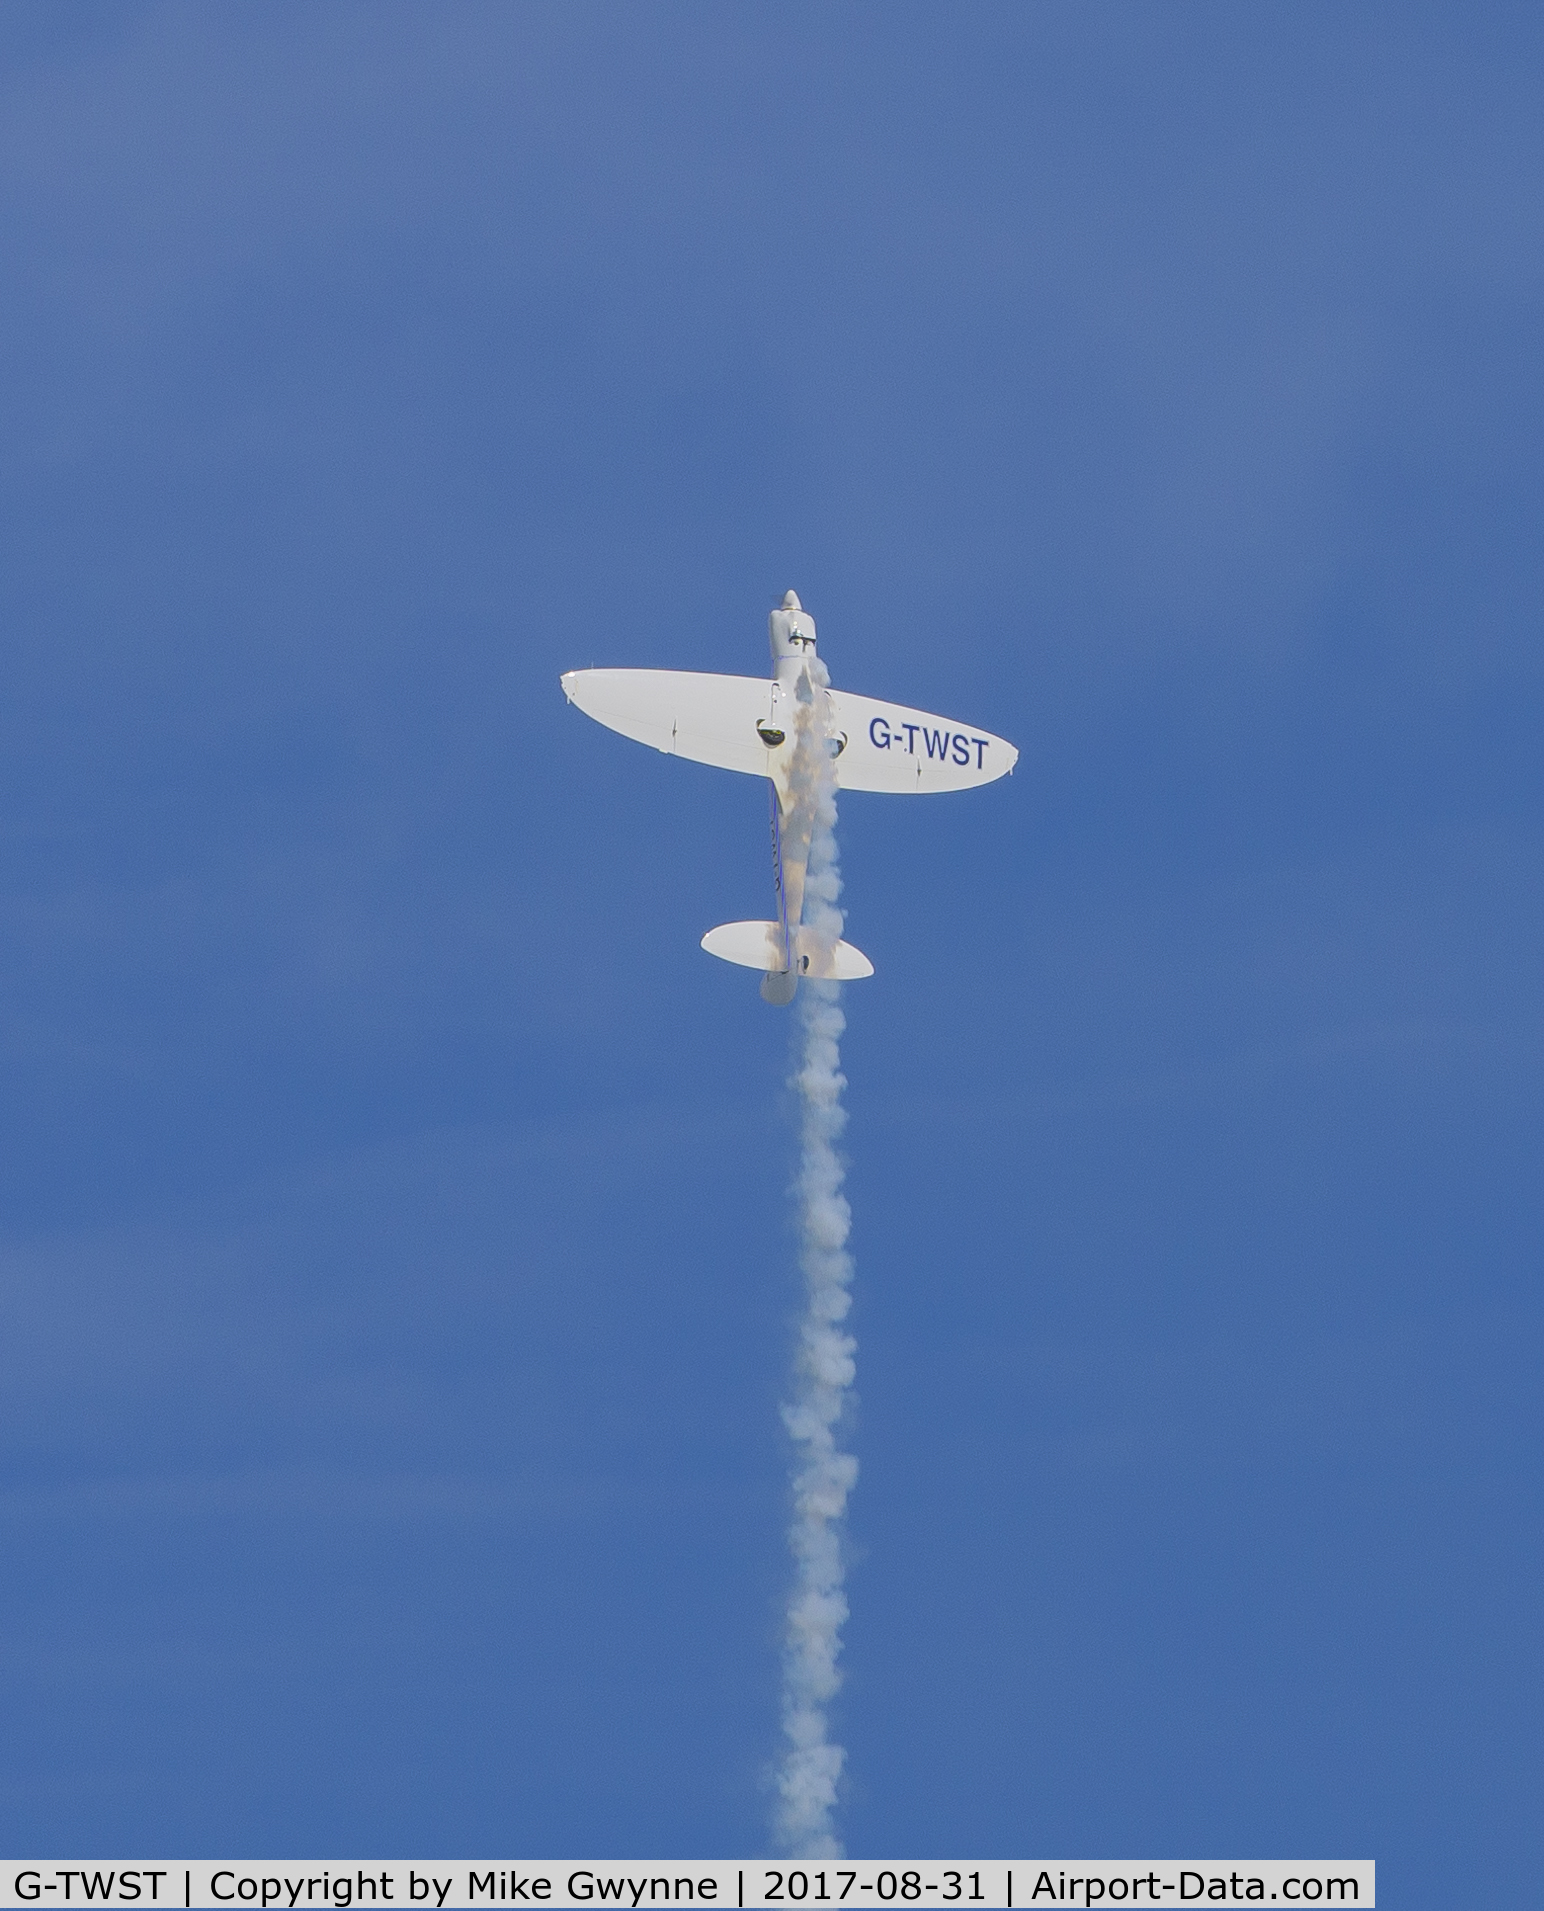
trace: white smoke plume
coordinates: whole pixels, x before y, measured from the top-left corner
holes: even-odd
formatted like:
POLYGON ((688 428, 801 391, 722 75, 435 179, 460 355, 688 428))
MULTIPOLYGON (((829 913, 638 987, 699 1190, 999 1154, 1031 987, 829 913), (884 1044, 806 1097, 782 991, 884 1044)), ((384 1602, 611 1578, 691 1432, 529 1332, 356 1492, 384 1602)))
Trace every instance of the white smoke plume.
MULTIPOLYGON (((839 1449, 838 1433, 855 1375, 855 1341, 843 1328, 851 1303, 850 1207, 842 1192, 844 1170, 836 1145, 846 1122, 838 1041, 845 1028, 838 983, 806 980, 800 985, 797 1068, 791 1083, 800 1097, 800 1160, 796 1184, 799 1254, 808 1297, 797 1349, 794 1396, 782 1413, 796 1450, 790 1542, 796 1573, 787 1608, 781 1719, 788 1744, 778 1774, 777 1836, 785 1851, 800 1857, 837 1857, 843 1853, 833 1820, 845 1750, 829 1740, 827 1706, 839 1688, 840 1632, 848 1614, 840 1531, 847 1499, 857 1477, 857 1460, 839 1449)), ((799 691, 790 824, 794 841, 810 843, 802 918, 821 936, 839 940, 843 925, 837 850, 834 765, 827 746, 827 671, 815 658, 799 691)))

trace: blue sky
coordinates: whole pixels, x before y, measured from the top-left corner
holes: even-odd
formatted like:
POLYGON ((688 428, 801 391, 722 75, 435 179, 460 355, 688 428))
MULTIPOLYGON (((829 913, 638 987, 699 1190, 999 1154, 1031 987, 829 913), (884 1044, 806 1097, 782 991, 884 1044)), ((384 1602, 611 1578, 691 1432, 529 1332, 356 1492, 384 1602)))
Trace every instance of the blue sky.
POLYGON ((762 789, 633 748, 564 707, 558 672, 589 662, 762 672, 767 609, 791 584, 814 613, 836 683, 987 724, 1022 749, 1012 782, 936 803, 851 797, 841 817, 850 934, 879 968, 847 1001, 861 1408, 846 1695, 849 1847, 860 1854, 1373 1855, 1401 1904, 1523 1892, 1538 1846, 1541 1065, 1543 1061, 1544 35, 1535 9, 1494 6, 591 6, 19 6, 0 19, 0 1335, 2 1844, 69 1855, 736 1855, 765 1845, 787 1464, 776 1421, 793 1317, 787 1021, 696 945, 706 927, 768 907, 762 789))

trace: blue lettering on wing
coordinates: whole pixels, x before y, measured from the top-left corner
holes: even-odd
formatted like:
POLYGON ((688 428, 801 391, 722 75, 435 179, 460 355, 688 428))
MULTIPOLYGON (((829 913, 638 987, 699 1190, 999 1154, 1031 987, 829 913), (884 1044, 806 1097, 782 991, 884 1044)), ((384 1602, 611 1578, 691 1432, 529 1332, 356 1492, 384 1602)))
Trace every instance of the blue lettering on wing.
POLYGON ((932 730, 923 727, 923 732, 928 758, 947 762, 950 733, 946 731, 932 730))
POLYGON ((893 738, 884 717, 877 716, 870 721, 869 732, 871 743, 877 748, 889 750, 893 738))
POLYGON ((969 744, 968 738, 961 734, 955 734, 952 739, 952 754, 954 762, 962 767, 968 767, 970 759, 969 744))
POLYGON ((984 760, 984 754, 989 745, 988 740, 972 737, 970 740, 977 752, 977 766, 978 770, 982 767, 984 760))

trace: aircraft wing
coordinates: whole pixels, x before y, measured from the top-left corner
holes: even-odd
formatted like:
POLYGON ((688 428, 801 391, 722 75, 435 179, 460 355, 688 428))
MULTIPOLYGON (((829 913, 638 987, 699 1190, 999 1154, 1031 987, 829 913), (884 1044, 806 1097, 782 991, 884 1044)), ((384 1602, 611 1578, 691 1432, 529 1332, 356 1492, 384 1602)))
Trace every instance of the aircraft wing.
MULTIPOLYGON (((726 769, 774 778, 793 746, 794 720, 790 695, 776 680, 665 670, 595 669, 565 673, 561 684, 570 701, 600 723, 663 752, 726 769)), ((1019 755, 1015 747, 985 730, 891 703, 832 690, 832 729, 841 747, 835 764, 839 788, 894 793, 930 793, 972 787, 1010 773, 1019 755)))
POLYGON ((570 702, 602 724, 661 751, 719 767, 763 776, 773 774, 773 754, 755 727, 770 720, 774 688, 771 680, 702 673, 643 669, 589 669, 564 674, 561 684, 570 702))
POLYGON ((838 786, 843 789, 895 793, 932 793, 975 787, 1011 772, 1019 756, 1016 747, 987 731, 917 710, 833 689, 834 731, 845 740, 836 766, 838 786))

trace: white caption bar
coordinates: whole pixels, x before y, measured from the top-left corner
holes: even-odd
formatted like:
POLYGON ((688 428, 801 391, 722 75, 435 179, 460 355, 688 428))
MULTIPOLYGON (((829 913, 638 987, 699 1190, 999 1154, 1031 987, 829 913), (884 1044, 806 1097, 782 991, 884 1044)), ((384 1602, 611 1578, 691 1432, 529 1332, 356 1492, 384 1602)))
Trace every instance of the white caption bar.
POLYGON ((625 1911, 664 1906, 909 1906, 1015 1911, 1022 1907, 1259 1904, 1373 1907, 1376 1865, 1372 1860, 1289 1861, 895 1860, 731 1861, 274 1861, 265 1863, 209 1861, 12 1861, 0 1866, 0 1907, 114 1906, 155 1907, 279 1907, 286 1911, 395 1906, 461 1911, 463 1907, 558 1906, 623 1907, 625 1911))

